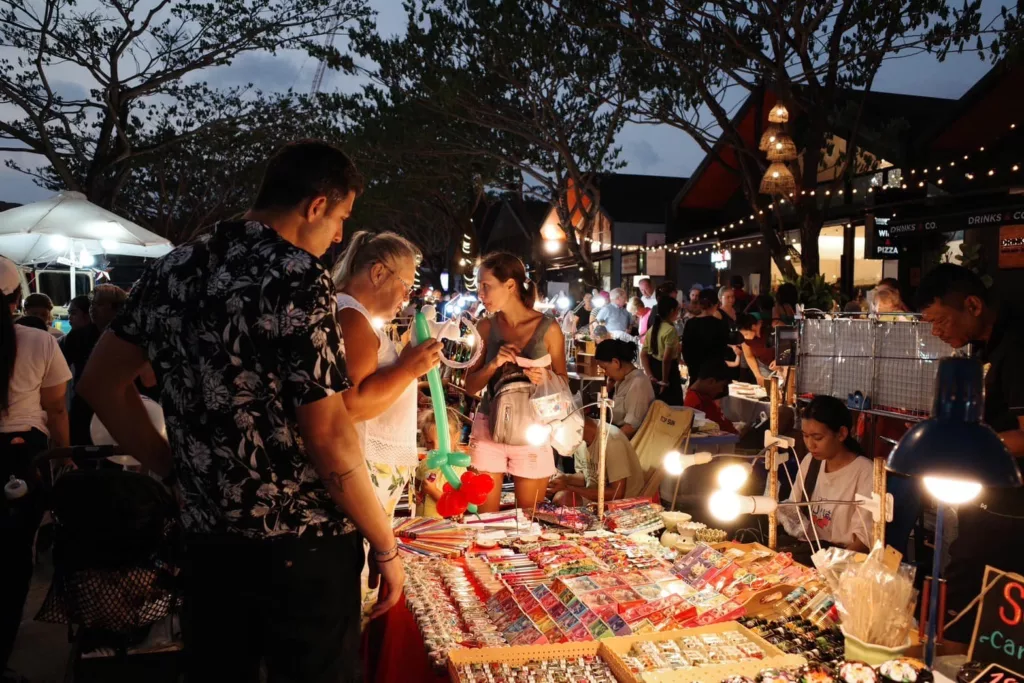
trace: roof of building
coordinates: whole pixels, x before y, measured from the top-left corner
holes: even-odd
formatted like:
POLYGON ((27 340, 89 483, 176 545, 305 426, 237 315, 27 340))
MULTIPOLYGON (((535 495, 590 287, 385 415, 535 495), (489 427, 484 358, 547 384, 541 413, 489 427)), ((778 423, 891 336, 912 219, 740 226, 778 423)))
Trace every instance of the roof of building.
POLYGON ((621 223, 646 223, 665 226, 674 198, 687 182, 688 178, 646 175, 614 173, 601 175, 599 182, 601 197, 601 207, 613 221, 621 223))
POLYGON ((1024 63, 1005 60, 995 66, 947 109, 931 120, 928 125, 922 126, 916 141, 916 147, 923 152, 936 153, 973 149, 994 142, 1009 132, 1012 126, 1024 126, 1024 98, 1020 95, 1024 87, 1024 63))
MULTIPOLYGON (((948 112, 957 104, 955 100, 887 92, 872 91, 866 94, 861 121, 861 141, 882 145, 881 136, 874 136, 870 132, 881 130, 891 123, 902 119, 905 123, 900 138, 910 141, 915 131, 939 113, 948 112)), ((706 156, 677 196, 674 205, 679 209, 715 210, 723 208, 740 189, 740 175, 736 172, 737 160, 734 149, 719 139, 711 153, 706 156)), ((754 146, 764 126, 767 111, 778 101, 772 89, 766 89, 761 98, 751 95, 738 109, 731 121, 747 145, 754 146)), ((840 97, 851 107, 859 107, 864 92, 855 90, 845 90, 840 97)), ((907 150, 877 149, 876 154, 903 155, 907 150)))

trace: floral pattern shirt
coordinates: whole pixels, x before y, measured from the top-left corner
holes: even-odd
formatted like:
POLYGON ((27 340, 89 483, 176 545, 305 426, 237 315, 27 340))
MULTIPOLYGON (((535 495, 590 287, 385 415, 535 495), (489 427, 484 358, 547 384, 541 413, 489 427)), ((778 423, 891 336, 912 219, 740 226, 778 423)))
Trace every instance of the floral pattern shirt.
POLYGON ((348 389, 333 283, 320 261, 259 222, 220 222, 211 233, 179 247, 153 264, 136 284, 111 329, 122 339, 143 348, 156 373, 169 440, 185 502, 181 520, 187 531, 206 534, 227 533, 258 539, 288 534, 339 535, 355 529, 335 505, 307 457, 297 425, 296 408, 348 389))

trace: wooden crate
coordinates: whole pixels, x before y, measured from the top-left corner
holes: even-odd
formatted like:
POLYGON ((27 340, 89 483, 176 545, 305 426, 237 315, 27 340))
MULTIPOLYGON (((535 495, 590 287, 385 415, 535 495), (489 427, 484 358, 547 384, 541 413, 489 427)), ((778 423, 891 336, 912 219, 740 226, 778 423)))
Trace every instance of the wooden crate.
POLYGON ((730 676, 741 675, 754 679, 761 670, 768 668, 792 668, 806 665, 806 659, 796 655, 788 655, 736 622, 732 621, 706 626, 673 631, 657 632, 634 636, 611 638, 601 641, 601 646, 607 653, 606 657, 616 676, 626 676, 622 680, 628 683, 693 683, 697 681, 720 681, 730 676), (623 658, 636 642, 657 642, 710 633, 723 633, 727 631, 739 631, 764 650, 766 654, 765 659, 746 662, 739 662, 662 672, 646 672, 637 676, 632 673, 623 658), (610 663, 618 659, 616 667, 610 663))
POLYGON ((449 652, 448 668, 451 681, 458 683, 458 667, 463 664, 500 662, 512 664, 520 664, 532 661, 541 661, 549 659, 566 659, 584 656, 599 656, 608 664, 619 683, 627 683, 633 679, 628 670, 624 668, 621 659, 611 657, 602 645, 606 641, 590 641, 547 645, 469 649, 456 649, 449 652))

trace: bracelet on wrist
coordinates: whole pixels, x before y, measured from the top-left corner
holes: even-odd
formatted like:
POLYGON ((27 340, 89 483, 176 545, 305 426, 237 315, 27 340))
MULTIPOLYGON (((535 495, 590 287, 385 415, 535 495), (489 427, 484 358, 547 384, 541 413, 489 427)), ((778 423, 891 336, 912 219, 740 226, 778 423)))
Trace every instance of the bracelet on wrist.
POLYGON ((374 558, 378 565, 379 564, 386 563, 394 560, 398 558, 398 552, 396 551, 393 555, 385 559, 378 558, 374 558))
POLYGON ((384 551, 380 551, 374 550, 372 552, 374 559, 380 560, 383 558, 387 558, 393 555, 397 555, 398 551, 398 547, 397 543, 389 549, 384 551))

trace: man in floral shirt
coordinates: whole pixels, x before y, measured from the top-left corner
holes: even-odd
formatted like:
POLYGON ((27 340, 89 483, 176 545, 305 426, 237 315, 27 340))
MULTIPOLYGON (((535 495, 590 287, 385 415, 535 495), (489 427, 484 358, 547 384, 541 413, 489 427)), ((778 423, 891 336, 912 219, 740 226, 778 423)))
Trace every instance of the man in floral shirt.
POLYGON ((376 500, 341 392, 348 388, 331 278, 318 259, 337 241, 363 183, 348 156, 325 142, 305 141, 284 146, 270 161, 253 208, 239 220, 220 223, 210 233, 181 246, 151 266, 135 286, 119 316, 96 347, 78 388, 120 445, 171 484, 178 482, 183 500, 181 519, 189 537, 185 624, 190 681, 257 681, 260 659, 266 661, 272 680, 337 681, 358 679, 358 641, 362 547, 356 528, 371 543, 373 568, 384 580, 376 615, 396 603, 405 578, 390 525, 376 500), (148 360, 157 374, 169 445, 151 425, 131 380, 148 360))

